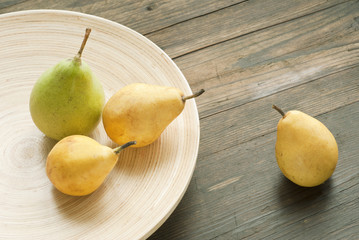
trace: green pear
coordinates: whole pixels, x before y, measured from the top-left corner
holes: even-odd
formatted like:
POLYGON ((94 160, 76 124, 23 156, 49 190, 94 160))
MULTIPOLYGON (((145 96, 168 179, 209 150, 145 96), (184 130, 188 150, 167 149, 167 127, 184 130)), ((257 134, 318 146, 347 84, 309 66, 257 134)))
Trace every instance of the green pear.
POLYGON ((187 100, 201 95, 204 91, 203 89, 193 95, 185 97, 182 91, 176 88, 164 86, 141 83, 133 83, 122 88, 110 98, 103 109, 102 118, 105 130, 108 136, 115 142, 120 145, 130 141, 129 139, 136 139, 137 144, 132 147, 142 147, 150 144, 158 138, 164 130, 183 110, 187 100))
POLYGON ((273 108, 280 112, 282 116, 277 125, 277 139, 275 147, 276 158, 279 167, 283 174, 290 180, 300 186, 307 187, 313 187, 321 184, 331 177, 336 167, 338 159, 338 147, 335 138, 325 125, 316 119, 300 111, 294 110, 285 113, 279 108, 273 105, 273 108))
POLYGON ((59 140, 48 155, 46 163, 46 172, 49 179, 58 190, 65 194, 75 196, 82 196, 90 194, 100 187, 117 162, 119 152, 129 146, 135 144, 134 140, 114 149, 112 149, 99 143, 92 138, 82 135, 72 135, 59 140))
POLYGON ((56 140, 59 140, 67 136, 76 134, 87 135, 91 133, 99 123, 105 100, 103 88, 99 80, 95 77, 90 68, 81 58, 82 52, 92 29, 86 29, 86 33, 80 49, 78 53, 74 58, 63 60, 43 73, 35 84, 32 90, 29 104, 31 116, 35 124, 45 135, 56 140))

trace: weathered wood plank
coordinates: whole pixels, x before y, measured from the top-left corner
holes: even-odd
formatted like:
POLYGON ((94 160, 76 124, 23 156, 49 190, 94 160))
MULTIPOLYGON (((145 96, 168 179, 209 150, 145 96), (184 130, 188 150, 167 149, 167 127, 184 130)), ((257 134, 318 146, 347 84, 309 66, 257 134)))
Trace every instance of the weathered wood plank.
MULTIPOLYGON (((317 116, 337 108, 350 104, 359 100, 359 84, 359 67, 356 67, 345 71, 295 87, 290 91, 284 91, 256 101, 248 103, 236 108, 210 116, 201 120, 201 141, 199 158, 205 158, 216 152, 219 152, 230 147, 239 145, 245 142, 256 138, 272 131, 277 126, 273 124, 273 119, 279 119, 279 114, 271 109, 272 103, 282 107, 286 111, 294 109, 299 109, 313 116, 317 116), (216 128, 213 128, 213 122, 221 122, 216 128)), ((198 161, 198 168, 202 168, 202 162, 198 161)), ((204 165, 209 164, 206 161, 204 165)))
MULTIPOLYGON (((221 190, 241 180, 237 174, 237 169, 229 168, 221 166, 224 161, 219 161, 216 156, 224 155, 220 159, 226 159, 232 148, 242 147, 258 138, 275 132, 277 123, 281 116, 271 108, 271 104, 275 103, 280 106, 285 110, 298 109, 303 111, 313 116, 322 116, 328 112, 359 101, 359 97, 357 93, 359 92, 359 66, 312 82, 295 87, 279 93, 244 105, 237 109, 231 109, 232 112, 217 119, 204 119, 202 122, 202 139, 196 171, 199 177, 194 176, 196 188, 191 190, 201 189, 207 192, 211 192, 215 190, 221 190), (211 125, 211 122, 220 122, 225 127, 214 134, 214 130, 206 127, 211 125), (218 134, 229 126, 225 123, 229 121, 235 124, 229 132, 223 132, 223 136, 218 134), (213 143, 206 142, 205 140, 212 137, 213 143), (209 172, 213 172, 210 177, 205 174, 209 172), (230 135, 230 131, 235 132, 230 135), (218 183, 226 183, 221 185, 218 183), (232 120, 225 120, 227 118, 232 120)), ((334 133, 339 145, 345 143, 346 136, 336 129, 330 128, 334 133)), ((257 157, 258 152, 254 151, 246 157, 247 152, 239 158, 257 157)), ((261 149, 261 145, 258 145, 258 149, 261 149)), ((272 149, 274 152, 274 145, 272 149)))
POLYGON ((201 121, 201 141, 197 166, 188 190, 178 207, 166 222, 150 239, 214 239, 218 240, 247 239, 355 239, 359 234, 359 166, 357 162, 359 155, 359 41, 359 2, 342 0, 292 1, 271 0, 267 1, 252 0, 248 1, 198 1, 194 0, 158 1, 100 1, 9 0, 0 2, 0 13, 36 8, 47 8, 73 10, 101 16, 121 23, 145 34, 174 58, 177 64, 184 73, 193 89, 206 88, 206 93, 197 99, 201 121), (275 129, 280 116, 271 107, 273 102, 285 110, 298 109, 316 117, 328 126, 335 136, 339 146, 339 162, 333 177, 320 187, 306 189, 297 186, 285 179, 277 167, 274 154, 275 129))
POLYGON ((213 0, 202 1, 190 0, 177 0, 173 1, 169 0, 159 0, 155 1, 151 0, 138 1, 126 0, 88 1, 66 0, 62 1, 52 0, 47 1, 27 0, 9 0, 4 3, 0 3, 0 13, 10 12, 28 9, 59 9, 77 11, 102 17, 120 23, 133 29, 143 34, 145 34, 165 28, 175 24, 225 8, 242 2, 246 0, 223 0, 219 1, 213 0))
POLYGON ((4 0, 6 1, 1 1, 0 4, 0 10, 4 8, 5 8, 16 5, 17 4, 25 2, 27 0, 4 0))
POLYGON ((176 64, 180 67, 193 89, 205 88, 207 91, 205 96, 197 99, 198 107, 202 117, 226 110, 285 89, 325 76, 358 64, 359 54, 359 24, 355 18, 359 11, 359 1, 350 1, 322 11, 260 31, 175 59, 176 64))
MULTIPOLYGON (((259 36, 267 36, 267 42, 274 36, 264 30, 262 34, 256 33, 243 37, 241 43, 247 44, 242 49, 251 44, 249 39, 256 40, 252 47, 252 56, 241 62, 243 68, 249 69, 245 77, 250 78, 254 75, 253 79, 248 80, 248 84, 262 74, 268 76, 283 68, 287 70, 278 74, 272 85, 281 80, 282 74, 295 80, 300 76, 304 81, 282 88, 273 89, 265 94, 252 99, 246 92, 254 93, 259 84, 259 91, 266 91, 266 87, 260 87, 267 79, 263 77, 255 84, 240 92, 244 97, 239 94, 227 100, 232 103, 238 98, 244 100, 224 109, 220 101, 209 100, 210 105, 203 107, 204 97, 197 100, 201 114, 212 107, 219 111, 215 114, 201 115, 201 141, 199 159, 191 186, 183 200, 185 204, 181 204, 167 223, 154 235, 152 239, 214 239, 232 239, 271 237, 283 237, 280 226, 289 236, 306 237, 314 237, 321 233, 337 238, 345 235, 345 231, 340 230, 348 221, 329 225, 334 233, 322 230, 329 226, 321 223, 322 219, 333 217, 320 214, 330 210, 320 208, 321 200, 333 197, 327 193, 321 194, 325 189, 314 191, 303 191, 294 186, 295 192, 281 187, 279 192, 276 188, 285 180, 276 166, 274 155, 275 129, 278 117, 271 107, 272 103, 286 105, 286 109, 298 108, 320 118, 326 118, 328 110, 333 117, 337 114, 334 110, 358 101, 358 67, 352 67, 358 64, 358 52, 354 52, 357 46, 357 36, 354 18, 356 11, 351 11, 352 4, 336 9, 328 9, 315 15, 322 15, 312 22, 309 18, 297 19, 294 23, 289 22, 268 30, 278 33, 271 45, 261 44, 259 36), (294 220, 299 216, 307 222, 314 221, 314 227, 300 226, 308 228, 308 235, 301 235, 302 229, 292 227, 301 223, 294 220), (329 64, 324 72, 313 72, 314 76, 303 74, 314 65, 324 67, 329 64), (322 25, 315 27, 316 22, 324 21, 332 15, 337 16, 341 12, 345 13, 337 17, 333 17, 322 25), (291 219, 280 218, 288 207, 291 219), (319 198, 314 205, 316 209, 308 207, 319 198), (286 224, 286 220, 291 220, 292 225, 286 224), (296 25, 304 27, 301 32, 296 25), (318 33, 318 38, 313 38, 314 33, 318 33), (296 216, 297 211, 305 213, 296 216), (312 25, 310 30, 304 28, 312 25), (297 32, 292 34, 290 28, 297 32), (280 31, 284 26, 286 31, 280 31)), ((233 61, 238 53, 230 54, 233 49, 227 46, 216 52, 211 52, 210 48, 188 55, 187 64, 193 66, 194 84, 208 84, 208 78, 204 77, 202 82, 198 80, 201 76, 201 71, 197 71, 202 59, 213 59, 229 76, 239 68, 225 60, 230 55, 229 61, 233 61), (220 53, 229 53, 222 58, 220 53), (204 57, 204 52, 209 54, 204 57)), ((233 83, 242 79, 238 77, 232 79, 223 75, 218 83, 208 90, 206 94, 213 90, 212 94, 228 98, 227 92, 238 91, 233 83), (222 83, 224 91, 215 92, 222 83)), ((336 173, 349 185, 349 194, 355 185, 351 180, 358 170, 348 171, 349 164, 337 169, 336 173)), ((352 204, 352 198, 342 204, 354 212, 359 207, 352 204)), ((339 133, 333 130, 341 146, 343 139, 349 137, 343 132, 339 133)), ((202 64, 203 73, 207 70, 215 72, 214 68, 209 67, 210 60, 202 64)), ((332 202, 326 207, 335 209, 339 207, 332 202)), ((356 126, 357 112, 353 120, 351 128, 356 126)), ((335 195, 341 195, 342 190, 337 189, 335 195)), ((349 153, 352 145, 344 150, 349 153)), ((329 189, 336 189, 332 182, 329 189)), ((351 230, 358 225, 351 223, 351 230)), ((293 188, 291 183, 288 188, 293 188)))
MULTIPOLYGON (((347 226, 352 229, 359 226, 359 216, 353 216, 350 212, 357 212, 359 208, 359 178, 359 167, 356 163, 359 153, 358 151, 353 152, 353 149, 358 149, 357 143, 359 139, 359 131, 353 129, 358 127, 359 113, 359 102, 357 102, 322 115, 317 118, 323 122, 331 129, 336 136, 341 135, 340 139, 338 143, 340 155, 337 168, 331 180, 322 186, 315 188, 301 188, 287 181, 282 180, 275 185, 276 190, 271 198, 271 205, 261 210, 261 214, 258 211, 257 216, 262 215, 259 220, 251 221, 245 223, 236 232, 241 232, 248 229, 252 233, 254 238, 261 238, 273 236, 282 237, 291 236, 296 239, 302 239, 308 237, 313 239, 327 236, 336 239, 342 239, 356 232, 353 231, 344 232, 340 230, 343 226, 347 226), (352 218, 346 218, 349 214, 352 218)), ((237 215, 238 219, 242 219, 246 216, 244 212, 237 215)), ((246 236, 242 233, 241 237, 246 236)))
POLYGON ((337 137, 340 151, 340 156, 337 168, 331 179, 321 186, 314 188, 304 188, 296 186, 284 178, 275 162, 274 149, 276 133, 272 132, 237 146, 234 146, 200 160, 204 162, 197 168, 191 186, 184 199, 187 204, 180 205, 167 222, 149 239, 225 239, 261 239, 265 238, 302 239, 329 238, 340 239, 358 234, 356 230, 359 224, 359 216, 351 214, 359 210, 358 200, 359 196, 359 167, 356 162, 359 155, 359 151, 353 152, 353 149, 358 149, 357 143, 359 139, 358 125, 359 119, 359 101, 316 117, 328 126, 337 137), (238 180, 213 190, 212 186, 235 176, 238 180), (186 201, 187 194, 190 199, 186 201), (347 225, 348 231, 344 230, 347 225))
POLYGON ((0 5, 0 13, 37 8, 46 8, 78 11, 107 18, 125 25, 147 36, 167 52, 172 58, 223 41, 243 35, 302 16, 330 7, 342 2, 344 0, 318 1, 282 1, 276 0, 266 1, 264 6, 262 1, 258 0, 247 1, 243 0, 207 1, 185 1, 181 0, 173 1, 164 0, 160 1, 116 1, 112 0, 104 2, 100 1, 88 1, 82 2, 71 0, 59 2, 54 0, 38 2, 34 0, 18 1, 13 0, 0 5))
POLYGON ((300 17, 308 15, 324 9, 332 7, 344 1, 342 0, 335 0, 327 1, 321 0, 313 1, 309 0, 301 1, 289 0, 291 1, 271 0, 264 1, 260 0, 252 0, 241 4, 234 5, 211 14, 205 15, 176 25, 169 28, 146 35, 148 37, 162 48, 167 53, 173 58, 180 56, 199 49, 247 34, 300 17))

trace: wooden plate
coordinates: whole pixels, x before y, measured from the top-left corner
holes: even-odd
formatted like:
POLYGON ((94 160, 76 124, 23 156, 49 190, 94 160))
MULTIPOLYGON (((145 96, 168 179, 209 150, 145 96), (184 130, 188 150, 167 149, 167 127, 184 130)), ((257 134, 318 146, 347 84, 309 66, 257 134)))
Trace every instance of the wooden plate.
MULTIPOLYGON (((58 192, 52 185, 46 176, 45 167, 46 156, 55 143, 40 132, 33 123, 28 109, 29 95, 35 82, 42 72, 62 59, 73 57, 80 47, 86 26, 93 29, 82 56, 102 82, 108 99, 112 94, 125 85, 134 82, 143 82, 178 87, 188 94, 192 93, 187 81, 171 59, 153 43, 138 33, 119 24, 98 17, 74 12, 51 10, 33 10, 0 15, 0 152, 0 239, 48 239, 53 237, 59 239, 144 239, 154 232, 167 218, 176 207, 187 188, 195 166, 199 142, 199 119, 194 99, 188 101, 182 114, 170 124, 157 141, 149 146, 138 149, 127 149, 120 154, 120 160, 103 185, 93 194, 83 197, 71 197, 58 192)), ((98 141, 109 146, 115 146, 108 138, 101 123, 91 136, 98 141)))

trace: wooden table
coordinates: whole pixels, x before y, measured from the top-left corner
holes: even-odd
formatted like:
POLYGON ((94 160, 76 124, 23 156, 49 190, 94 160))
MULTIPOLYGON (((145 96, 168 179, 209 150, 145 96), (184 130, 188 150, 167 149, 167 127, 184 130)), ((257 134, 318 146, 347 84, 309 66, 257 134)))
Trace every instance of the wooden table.
POLYGON ((197 99, 201 128, 201 139, 197 164, 190 186, 179 205, 166 222, 152 235, 149 239, 213 239, 217 240, 250 239, 359 239, 359 14, 359 2, 355 0, 297 0, 220 0, 177 0, 173 1, 97 0, 80 1, 70 0, 8 0, 0 2, 0 13, 32 9, 62 9, 82 12, 106 18, 127 26, 146 36, 164 50, 175 62, 185 75, 193 91, 204 88, 207 92, 197 99), (280 115, 270 107, 275 104, 286 110, 298 109, 319 119, 331 130, 339 145, 339 161, 333 176, 325 184, 312 188, 298 187, 284 177, 277 166, 274 150, 276 139, 276 127, 280 115))

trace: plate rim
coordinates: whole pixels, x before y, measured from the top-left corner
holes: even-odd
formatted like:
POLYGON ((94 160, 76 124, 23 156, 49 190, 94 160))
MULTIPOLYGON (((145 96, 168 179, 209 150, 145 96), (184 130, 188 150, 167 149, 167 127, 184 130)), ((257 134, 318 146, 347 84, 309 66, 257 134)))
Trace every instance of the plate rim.
MULTIPOLYGON (((0 19, 10 17, 22 16, 27 15, 47 13, 56 13, 62 15, 68 15, 81 17, 98 21, 111 25, 115 27, 119 27, 124 29, 134 35, 139 37, 149 45, 159 51, 164 58, 174 67, 176 71, 183 80, 183 84, 187 86, 186 87, 188 91, 192 92, 191 88, 186 78, 180 69, 174 61, 169 57, 167 53, 156 44, 149 39, 145 36, 138 32, 120 23, 98 16, 91 14, 81 12, 77 11, 58 9, 32 9, 28 10, 22 10, 5 13, 0 14, 0 19)), ((195 116, 192 116, 196 122, 196 130, 197 140, 196 138, 197 146, 194 152, 194 158, 188 177, 185 184, 183 184, 179 196, 173 201, 169 207, 169 211, 165 211, 157 218, 161 220, 153 224, 148 227, 148 231, 140 231, 144 234, 139 239, 145 239, 152 235, 169 217, 177 207, 180 202, 185 194, 192 179, 197 162, 200 142, 200 123, 199 114, 197 106, 195 99, 192 100, 193 107, 195 111, 195 116)))

